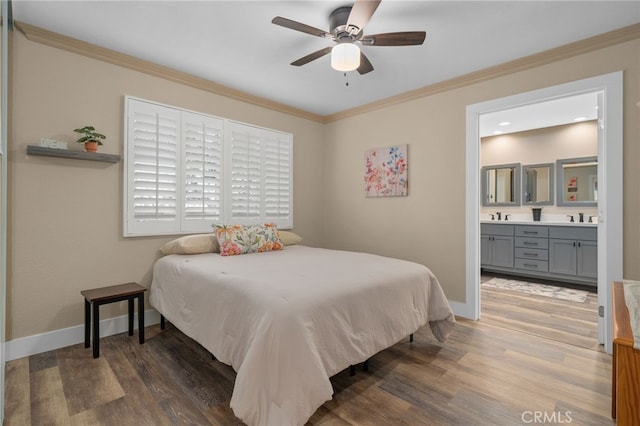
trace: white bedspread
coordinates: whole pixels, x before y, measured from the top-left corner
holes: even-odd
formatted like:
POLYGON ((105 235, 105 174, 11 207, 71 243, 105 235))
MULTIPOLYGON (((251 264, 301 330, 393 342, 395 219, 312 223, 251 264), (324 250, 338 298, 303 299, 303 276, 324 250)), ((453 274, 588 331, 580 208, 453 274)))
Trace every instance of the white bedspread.
POLYGON ((223 257, 217 254, 171 255, 161 259, 155 264, 149 302, 180 330, 201 344, 219 360, 232 366, 237 373, 231 404, 234 414, 250 425, 302 425, 333 393, 329 378, 349 366, 363 361, 429 323, 434 334, 441 341, 445 340, 455 321, 451 308, 437 280, 428 268, 415 263, 368 254, 320 249, 301 246, 288 246, 282 251, 223 257))

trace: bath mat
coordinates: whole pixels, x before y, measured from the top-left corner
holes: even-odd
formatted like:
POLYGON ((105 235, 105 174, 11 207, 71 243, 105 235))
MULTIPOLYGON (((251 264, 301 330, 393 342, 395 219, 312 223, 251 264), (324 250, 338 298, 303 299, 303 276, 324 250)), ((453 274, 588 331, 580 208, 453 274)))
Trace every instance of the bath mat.
POLYGON ((554 298, 577 302, 585 302, 589 293, 586 291, 560 287, 544 284, 533 283, 501 278, 493 278, 481 284, 484 286, 494 288, 516 291, 529 294, 554 298))

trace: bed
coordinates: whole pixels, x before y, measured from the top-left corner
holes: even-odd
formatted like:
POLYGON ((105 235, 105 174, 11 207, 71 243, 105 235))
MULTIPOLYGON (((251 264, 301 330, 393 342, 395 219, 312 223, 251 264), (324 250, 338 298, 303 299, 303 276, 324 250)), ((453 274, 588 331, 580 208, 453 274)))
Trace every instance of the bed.
POLYGON ((150 302, 164 317, 185 334, 198 342, 220 361, 232 366, 237 373, 230 405, 236 416, 250 425, 302 425, 333 393, 330 377, 348 367, 362 362, 428 324, 438 341, 445 341, 455 322, 454 315, 437 279, 428 268, 416 263, 364 253, 331 250, 292 245, 283 250, 237 256, 222 256, 217 253, 164 256, 154 266, 150 302))

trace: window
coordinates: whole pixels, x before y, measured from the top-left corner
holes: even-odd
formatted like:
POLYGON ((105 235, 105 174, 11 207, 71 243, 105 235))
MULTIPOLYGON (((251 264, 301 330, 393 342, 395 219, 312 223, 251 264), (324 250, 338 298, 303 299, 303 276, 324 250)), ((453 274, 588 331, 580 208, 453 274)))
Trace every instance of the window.
POLYGON ((211 116, 183 110, 133 98, 125 97, 125 167, 124 236, 133 236, 210 232, 212 224, 232 223, 247 224, 274 222, 281 228, 291 228, 293 224, 292 203, 292 135, 211 116))

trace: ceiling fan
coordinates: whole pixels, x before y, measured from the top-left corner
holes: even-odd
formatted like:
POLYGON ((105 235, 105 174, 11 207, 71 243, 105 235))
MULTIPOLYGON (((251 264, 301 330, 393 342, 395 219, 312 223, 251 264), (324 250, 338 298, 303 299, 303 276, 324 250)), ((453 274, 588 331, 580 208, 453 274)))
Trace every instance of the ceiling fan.
POLYGON ((284 27, 319 37, 330 39, 338 44, 321 49, 290 63, 294 66, 301 66, 326 55, 331 53, 332 67, 337 70, 346 72, 356 70, 362 75, 374 70, 371 63, 357 45, 359 43, 364 46, 401 46, 422 45, 427 34, 423 31, 399 32, 368 35, 363 35, 363 30, 382 0, 356 0, 352 6, 343 6, 332 11, 329 16, 330 31, 329 32, 298 22, 278 16, 273 19, 271 23, 284 27))

